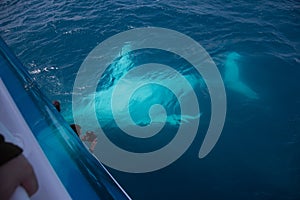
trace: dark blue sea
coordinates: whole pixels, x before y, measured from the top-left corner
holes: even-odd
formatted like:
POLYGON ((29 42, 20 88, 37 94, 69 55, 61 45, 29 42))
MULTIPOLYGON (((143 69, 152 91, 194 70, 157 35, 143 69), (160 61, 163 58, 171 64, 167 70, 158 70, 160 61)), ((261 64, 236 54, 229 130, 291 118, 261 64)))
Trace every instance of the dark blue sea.
MULTIPOLYGON (((150 49, 130 52, 130 46, 124 46, 125 52, 120 54, 105 72, 102 81, 99 81, 95 95, 98 99, 95 105, 97 115, 105 133, 115 144, 129 151, 139 153, 150 152, 161 148, 172 141, 181 123, 188 124, 196 118, 200 120, 198 131, 192 143, 178 160, 165 167, 154 171, 142 173, 124 172, 107 166, 109 170, 133 199, 143 200, 164 199, 196 199, 215 200, 219 199, 246 200, 300 200, 300 36, 300 2, 296 0, 281 1, 277 0, 235 0, 189 0, 185 1, 175 0, 139 0, 135 1, 123 0, 114 1, 44 0, 1 0, 0 5, 0 35, 21 61, 38 84, 41 91, 51 100, 58 99, 62 105, 62 114, 68 123, 73 123, 73 113, 84 116, 86 120, 82 125, 83 130, 93 130, 99 135, 98 129, 89 123, 89 117, 85 115, 89 103, 72 111, 72 99, 74 83, 80 67, 88 55, 98 44, 119 33, 137 28, 158 27, 174 30, 193 39, 205 49, 215 63, 224 81, 226 92, 226 117, 220 138, 210 153, 200 160, 198 156, 199 150, 202 144, 212 116, 210 95, 206 84, 198 73, 184 59, 166 51, 150 49), (168 117, 166 124, 159 134, 146 139, 129 137, 119 128, 111 111, 111 89, 118 85, 120 79, 133 68, 146 63, 158 63, 170 66, 177 71, 191 83, 199 101, 200 112, 198 116, 181 116, 179 101, 170 89, 157 85, 145 86, 132 95, 133 102, 128 105, 133 121, 142 127, 150 124, 149 111, 152 104, 160 104, 164 106, 168 117)), ((116 117, 124 118, 124 102, 121 95, 118 101, 120 107, 116 117)), ((163 80, 177 81, 160 70, 155 76, 163 80)), ((139 76, 138 82, 150 77, 146 76, 139 76)), ((156 115, 154 120, 161 122, 160 116, 156 115)), ((89 79, 84 87, 89 87, 89 79)), ((88 102, 88 97, 84 96, 83 99, 88 102)))

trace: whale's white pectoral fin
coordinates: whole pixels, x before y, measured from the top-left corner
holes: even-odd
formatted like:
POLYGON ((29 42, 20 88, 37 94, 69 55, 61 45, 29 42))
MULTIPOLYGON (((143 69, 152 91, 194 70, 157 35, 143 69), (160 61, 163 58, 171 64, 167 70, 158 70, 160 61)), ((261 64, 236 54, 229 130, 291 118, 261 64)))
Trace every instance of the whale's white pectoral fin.
POLYGON ((239 68, 237 64, 237 62, 240 58, 241 57, 238 53, 234 52, 231 52, 227 57, 225 65, 225 69, 224 76, 225 80, 224 80, 227 87, 230 88, 230 89, 240 93, 249 98, 254 99, 259 99, 259 95, 248 86, 240 80, 239 73, 239 68))
POLYGON ((240 55, 238 53, 234 52, 232 53, 231 53, 227 56, 225 66, 225 73, 224 71, 225 82, 238 81, 239 81, 239 68, 236 62, 238 59, 239 61, 240 55))
POLYGON ((238 92, 251 99, 259 99, 259 98, 258 94, 254 91, 248 86, 242 82, 240 81, 236 82, 233 82, 228 85, 230 89, 231 89, 238 92))

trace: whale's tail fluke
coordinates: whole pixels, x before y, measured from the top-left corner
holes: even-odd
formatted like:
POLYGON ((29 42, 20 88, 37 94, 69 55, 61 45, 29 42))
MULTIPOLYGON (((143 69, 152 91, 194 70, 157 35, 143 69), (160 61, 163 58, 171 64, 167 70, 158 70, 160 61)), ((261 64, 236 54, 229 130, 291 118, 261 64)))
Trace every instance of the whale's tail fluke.
POLYGON ((235 52, 230 52, 232 53, 229 53, 226 59, 225 65, 224 80, 226 86, 230 89, 234 91, 238 92, 243 95, 251 99, 259 99, 259 98, 258 94, 254 91, 247 85, 243 82, 241 80, 239 74, 239 68, 237 62, 241 57, 240 54, 239 54, 235 52))

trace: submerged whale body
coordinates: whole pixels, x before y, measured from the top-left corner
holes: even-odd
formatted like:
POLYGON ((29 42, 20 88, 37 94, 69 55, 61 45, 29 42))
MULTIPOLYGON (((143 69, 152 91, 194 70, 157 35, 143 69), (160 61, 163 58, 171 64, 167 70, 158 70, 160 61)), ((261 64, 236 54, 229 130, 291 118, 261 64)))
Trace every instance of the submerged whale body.
POLYGON ((228 88, 245 96, 250 99, 259 99, 259 98, 258 94, 254 91, 240 79, 239 72, 239 68, 237 62, 241 57, 240 54, 239 54, 235 52, 232 52, 227 56, 225 64, 225 69, 224 78, 225 84, 228 88))

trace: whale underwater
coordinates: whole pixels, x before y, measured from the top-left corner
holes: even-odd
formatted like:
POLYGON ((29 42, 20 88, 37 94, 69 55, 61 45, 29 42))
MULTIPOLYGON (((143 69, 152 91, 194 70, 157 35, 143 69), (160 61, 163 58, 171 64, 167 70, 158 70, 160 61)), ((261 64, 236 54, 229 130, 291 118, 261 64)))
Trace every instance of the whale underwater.
POLYGON ((241 60, 241 55, 236 52, 232 52, 227 55, 225 63, 224 78, 224 82, 226 87, 231 90, 237 92, 250 99, 259 99, 259 98, 258 94, 247 85, 240 79, 239 68, 239 67, 237 63, 240 58, 241 60))
MULTIPOLYGON (((158 103, 162 105, 167 109, 173 111, 179 106, 174 99, 175 96, 166 91, 163 87, 158 88, 151 85, 143 87, 135 92, 130 102, 124 100, 124 97, 132 87, 136 87, 136 85, 143 85, 145 81, 150 79, 172 85, 174 94, 177 94, 180 98, 191 93, 193 89, 205 87, 205 80, 201 78, 196 78, 192 75, 185 75, 185 78, 189 79, 191 86, 190 88, 182 88, 179 77, 163 69, 158 70, 158 72, 154 74, 149 73, 139 74, 139 76, 134 76, 123 79, 126 81, 119 82, 110 80, 118 80, 130 71, 130 66, 132 66, 133 62, 129 54, 124 54, 121 59, 114 63, 105 75, 106 76, 110 76, 102 82, 102 86, 98 88, 96 93, 88 95, 83 98, 77 98, 78 101, 85 101, 84 106, 76 108, 76 112, 72 114, 82 115, 82 113, 92 113, 95 111, 93 106, 89 103, 96 99, 95 104, 97 111, 101 116, 103 125, 110 125, 110 127, 114 117, 122 119, 126 118, 129 105, 131 109, 131 115, 135 116, 135 124, 149 124, 150 122, 165 123, 165 112, 157 113, 150 119, 147 110, 153 105, 158 103), (112 116, 111 111, 111 99, 114 89, 118 83, 121 89, 119 94, 114 94, 115 98, 119 99, 114 105, 114 109, 118 111, 115 116, 112 116), (140 111, 145 109, 145 113, 140 111)), ((241 79, 240 72, 241 67, 238 62, 242 58, 240 54, 236 52, 231 52, 225 57, 224 64, 224 70, 222 74, 224 84, 227 89, 227 93, 231 90, 244 98, 250 100, 255 100, 259 99, 259 95, 252 89, 241 79)), ((198 118, 204 113, 199 113, 195 115, 185 115, 182 113, 179 115, 175 113, 172 115, 168 116, 167 121, 171 124, 175 124, 187 122, 198 118)), ((89 124, 91 114, 87 114, 82 124, 89 124)), ((95 127, 87 127, 90 129, 95 129, 95 127)), ((214 83, 212 80, 212 83, 217 85, 220 83, 214 83)), ((84 83, 88 85, 88 80, 84 83)), ((188 102, 180 102, 183 103, 190 103, 188 102)))

